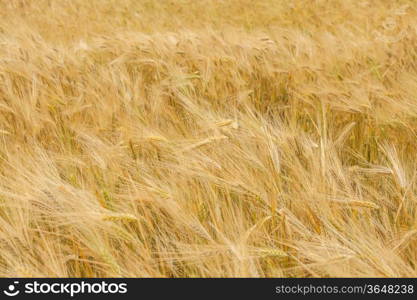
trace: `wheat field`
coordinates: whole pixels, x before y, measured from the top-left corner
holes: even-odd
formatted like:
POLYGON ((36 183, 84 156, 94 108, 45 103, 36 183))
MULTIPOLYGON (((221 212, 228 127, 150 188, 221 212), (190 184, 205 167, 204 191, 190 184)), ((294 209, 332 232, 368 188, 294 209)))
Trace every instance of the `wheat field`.
POLYGON ((417 2, 413 0, 140 0, 0 0, 0 277, 412 277, 417 276, 417 2))

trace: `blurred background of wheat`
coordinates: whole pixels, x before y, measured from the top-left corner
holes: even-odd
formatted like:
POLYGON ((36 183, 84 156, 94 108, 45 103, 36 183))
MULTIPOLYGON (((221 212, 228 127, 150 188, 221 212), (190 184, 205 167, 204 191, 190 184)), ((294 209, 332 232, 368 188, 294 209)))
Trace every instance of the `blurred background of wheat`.
POLYGON ((167 277, 258 277, 417 276, 417 3, 413 0, 281 0, 184 0, 168 1, 146 0, 0 0, 0 276, 167 277))

